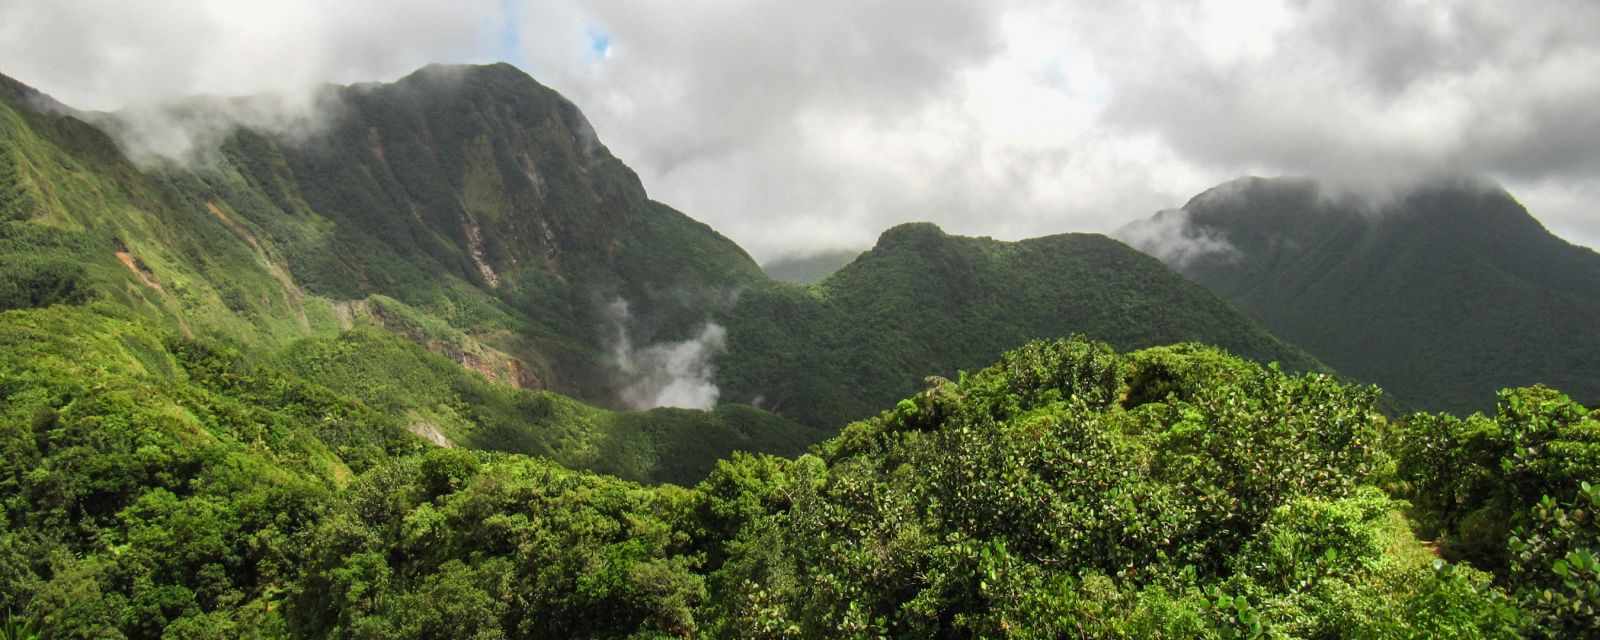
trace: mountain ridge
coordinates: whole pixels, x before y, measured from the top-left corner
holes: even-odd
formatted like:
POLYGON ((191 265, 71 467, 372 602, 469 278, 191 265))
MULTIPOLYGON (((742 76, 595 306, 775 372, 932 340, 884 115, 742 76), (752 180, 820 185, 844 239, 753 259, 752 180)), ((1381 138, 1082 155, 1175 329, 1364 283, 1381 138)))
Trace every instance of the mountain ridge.
POLYGON ((721 360, 717 380, 730 397, 764 406, 784 406, 805 398, 805 413, 795 417, 810 424, 836 424, 866 416, 910 392, 928 375, 955 376, 959 370, 976 368, 1013 345, 1038 336, 1083 335, 1129 349, 1196 340, 1216 344, 1261 362, 1278 361, 1291 371, 1323 370, 1325 366, 1299 349, 1278 340, 1216 296, 1117 240, 1099 234, 1067 233, 1013 242, 951 235, 929 222, 899 224, 883 232, 875 246, 824 280, 808 287, 789 285, 745 292, 727 318, 730 352, 721 360), (827 391, 829 379, 858 392, 853 398, 827 391))
MULTIPOLYGON (((85 289, 125 291, 176 331, 270 346, 308 336, 329 337, 360 323, 378 325, 506 383, 544 388, 614 408, 624 384, 613 362, 618 339, 641 346, 691 340, 708 321, 730 325, 729 352, 718 356, 716 380, 730 399, 792 410, 826 397, 830 409, 806 412, 810 427, 826 429, 870 414, 911 389, 927 374, 978 366, 1027 339, 1076 333, 1103 334, 1123 348, 1196 338, 1221 342, 1251 357, 1310 361, 1264 339, 1228 338, 1261 332, 1246 319, 1206 301, 1208 330, 1146 310, 1136 323, 1085 313, 1051 315, 1048 306, 1069 303, 1044 274, 1031 290, 1027 318, 1010 318, 998 307, 966 316, 956 336, 918 328, 904 309, 874 318, 831 310, 802 312, 820 325, 766 317, 765 302, 795 295, 769 280, 741 248, 709 227, 649 198, 635 173, 610 154, 576 106, 511 65, 425 67, 394 82, 322 88, 335 106, 313 135, 296 137, 242 126, 216 138, 217 153, 201 166, 162 164, 148 171, 129 162, 104 133, 66 113, 22 117, 45 131, 77 126, 92 134, 85 160, 71 145, 22 145, 22 150, 66 164, 98 163, 62 173, 89 177, 84 193, 129 194, 132 202, 45 208, 45 215, 72 218, 105 248, 85 289), (796 359, 783 336, 817 342, 814 355, 796 359), (841 400, 838 380, 852 380, 873 393, 841 400), (811 362, 836 378, 795 370, 794 362, 811 362), (607 311, 621 301, 629 311, 624 322, 607 311), (959 354, 947 363, 927 354, 959 354)), ((988 250, 968 247, 931 262, 918 258, 856 261, 878 265, 818 286, 867 309, 881 306, 852 286, 887 287, 911 261, 937 269, 906 283, 973 298, 976 286, 1017 287, 1029 262, 977 259, 988 250)), ((1175 291, 1178 279, 1143 265, 1143 280, 1113 279, 1103 270, 1074 286, 1108 300, 1134 301, 1150 291, 1175 291)), ((904 225, 884 232, 878 258, 902 239, 937 253, 969 241, 904 225)), ((1086 239, 1062 250, 1084 249, 1099 257, 1130 257, 1086 239)), ((943 300, 905 298, 896 303, 938 309, 943 300)), ((1039 260, 1035 263, 1077 269, 1086 263, 1039 260)), ((807 293, 792 302, 812 306, 807 293)), ((67 186, 71 179, 43 174, 67 186)))

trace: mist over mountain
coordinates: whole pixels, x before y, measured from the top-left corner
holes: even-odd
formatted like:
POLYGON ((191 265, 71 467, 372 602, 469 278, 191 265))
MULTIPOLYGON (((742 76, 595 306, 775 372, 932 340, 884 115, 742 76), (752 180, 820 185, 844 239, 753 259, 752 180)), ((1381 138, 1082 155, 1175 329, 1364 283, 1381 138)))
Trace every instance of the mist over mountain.
POLYGON ((771 278, 778 281, 807 285, 820 282, 861 255, 862 251, 844 249, 797 255, 780 258, 762 264, 763 271, 771 278))
POLYGON ((1378 384, 1409 407, 1456 411, 1488 409, 1489 394, 1497 388, 1544 384, 1568 390, 1582 397, 1600 397, 1600 307, 1600 254, 1555 237, 1506 191, 1477 179, 1439 179, 1383 197, 1367 197, 1330 190, 1311 180, 1246 178, 1217 187, 1195 197, 1181 209, 1163 212, 1120 230, 1118 235, 1236 305, 1279 336, 1302 347, 1342 373, 1378 384))

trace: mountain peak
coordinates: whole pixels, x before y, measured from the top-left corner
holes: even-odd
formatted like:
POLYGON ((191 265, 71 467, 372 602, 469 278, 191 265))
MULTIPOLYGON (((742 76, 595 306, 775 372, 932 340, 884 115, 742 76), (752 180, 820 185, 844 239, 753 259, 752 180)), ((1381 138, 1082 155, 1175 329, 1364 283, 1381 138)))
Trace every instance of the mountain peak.
POLYGON ((473 128, 510 126, 524 130, 547 129, 548 123, 566 131, 585 161, 592 162, 611 159, 609 151, 600 141, 594 128, 575 103, 541 83, 521 69, 507 62, 480 65, 428 64, 390 84, 353 85, 357 98, 379 96, 399 102, 419 102, 456 112, 473 122, 473 128))
POLYGON ((454 64, 432 63, 423 66, 397 80, 394 84, 407 84, 453 82, 468 79, 481 82, 497 82, 512 86, 520 85, 543 90, 549 90, 529 74, 514 65, 504 62, 498 62, 487 64, 454 64))
POLYGON ((1275 251, 1288 239, 1325 237, 1339 229, 1376 236, 1407 236, 1455 245, 1505 259, 1518 260, 1525 254, 1551 251, 1565 253, 1574 246, 1554 235, 1506 189, 1487 177, 1447 173, 1403 186, 1361 189, 1302 177, 1265 178, 1248 177, 1226 182, 1195 196, 1182 209, 1165 211, 1128 227, 1157 223, 1182 225, 1184 237, 1218 237, 1238 245, 1269 243, 1275 251))
POLYGON ((930 222, 909 222, 893 226, 881 233, 875 248, 885 249, 905 245, 920 245, 944 239, 949 236, 937 224, 930 222))
POLYGON ((1272 177, 1244 176, 1220 184, 1205 190, 1192 198, 1183 206, 1184 210, 1222 205, 1240 199, 1255 199, 1265 197, 1294 198, 1315 198, 1319 191, 1318 181, 1301 177, 1272 177))

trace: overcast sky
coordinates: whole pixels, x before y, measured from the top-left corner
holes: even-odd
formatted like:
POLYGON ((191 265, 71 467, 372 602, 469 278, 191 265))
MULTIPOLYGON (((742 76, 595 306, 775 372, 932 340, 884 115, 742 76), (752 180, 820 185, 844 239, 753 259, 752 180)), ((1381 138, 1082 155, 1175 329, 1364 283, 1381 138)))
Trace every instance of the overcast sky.
POLYGON ((183 95, 299 91, 319 81, 392 80, 427 62, 512 62, 578 103, 613 152, 638 171, 651 195, 719 228, 763 260, 810 247, 866 247, 890 224, 931 219, 953 232, 1017 238, 1067 231, 1108 231, 1239 175, 1312 175, 1355 185, 1387 185, 1442 171, 1482 173, 1502 183, 1553 231, 1575 242, 1600 247, 1600 112, 1600 1, 1256 0, 1046 3, 1023 0, 735 0, 673 1, 375 0, 235 2, 0 0, 0 70, 79 108, 110 109, 183 95))

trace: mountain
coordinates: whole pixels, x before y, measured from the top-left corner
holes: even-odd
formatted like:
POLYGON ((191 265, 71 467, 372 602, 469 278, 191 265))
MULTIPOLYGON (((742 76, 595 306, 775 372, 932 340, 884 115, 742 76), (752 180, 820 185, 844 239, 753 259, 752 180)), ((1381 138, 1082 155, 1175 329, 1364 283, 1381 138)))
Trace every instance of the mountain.
MULTIPOLYGON (((15 310, 0 322, 34 323, 26 311, 67 304, 80 316, 66 325, 105 328, 101 317, 132 320, 206 348, 232 349, 250 363, 274 363, 309 385, 328 385, 395 416, 434 441, 541 455, 642 480, 693 481, 735 448, 799 451, 822 433, 747 407, 710 412, 621 414, 611 353, 619 334, 644 344, 666 332, 693 333, 707 318, 700 295, 766 281, 755 263, 737 246, 708 227, 646 197, 635 175, 607 152, 573 105, 508 65, 426 68, 392 84, 326 88, 320 100, 335 106, 307 139, 244 126, 228 127, 215 154, 182 162, 159 158, 137 162, 124 128, 136 116, 76 112, 11 79, 0 80, 0 310, 15 310), (626 319, 607 314, 616 299, 629 302, 626 319)), ((195 99, 168 108, 169 126, 205 126, 262 98, 195 99)), ((92 343, 98 328, 63 336, 92 343)))
MULTIPOLYGON (((39 265, 77 264, 58 289, 112 292, 191 332, 254 343, 340 329, 352 302, 383 294, 464 332, 520 369, 513 381, 599 400, 614 395, 601 357, 612 334, 603 304, 614 298, 627 299, 640 332, 687 331, 704 315, 682 292, 733 288, 764 280, 759 268, 741 249, 706 226, 648 198, 634 173, 609 154, 574 105, 507 64, 482 67, 427 67, 392 84, 326 88, 319 101, 332 105, 317 133, 304 140, 249 127, 229 129, 218 153, 195 166, 134 166, 111 138, 70 112, 36 109, 37 100, 12 100, 0 115, 5 157, 5 220, 27 223, 28 242, 58 249, 25 259, 39 265)), ((232 111, 249 111, 252 97, 229 101, 197 100, 167 108, 177 127, 232 111)), ((131 126, 114 114, 88 118, 110 132, 131 126)), ((7 270, 15 290, 47 286, 7 270)))
POLYGON ((1323 366, 1300 350, 1277 339, 1216 296, 1175 274, 1159 262, 1103 235, 1068 234, 1011 242, 948 235, 929 222, 900 225, 883 233, 875 247, 814 287, 783 285, 746 290, 726 318, 729 352, 720 360, 717 379, 725 397, 765 407, 808 424, 835 425, 867 416, 915 390, 923 377, 979 367, 1007 349, 1037 337, 1082 334, 1128 349, 1187 341, 1204 341, 1263 362, 1275 361, 1292 370, 1318 370, 1323 366))
POLYGON ((860 255, 862 251, 845 249, 826 251, 810 254, 791 256, 777 259, 762 265, 762 269, 771 279, 789 283, 807 285, 819 282, 848 264, 860 255))
POLYGON ((1305 349, 1342 373, 1378 384, 1407 406, 1461 412, 1488 408, 1495 389, 1541 383, 1568 390, 1582 400, 1600 397, 1600 254, 1553 236, 1504 190, 1464 179, 1429 183, 1379 203, 1330 195, 1311 180, 1249 178, 1225 184, 1195 197, 1181 209, 1163 212, 1118 234, 1237 306, 1281 337, 1305 349))

